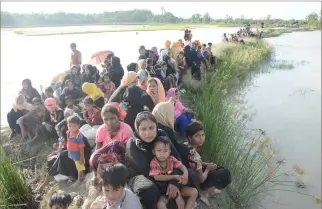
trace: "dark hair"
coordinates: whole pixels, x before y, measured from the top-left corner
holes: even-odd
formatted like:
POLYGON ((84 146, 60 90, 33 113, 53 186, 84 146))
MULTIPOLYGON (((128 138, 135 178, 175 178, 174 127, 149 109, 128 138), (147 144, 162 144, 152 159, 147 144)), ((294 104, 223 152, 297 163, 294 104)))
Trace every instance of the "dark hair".
POLYGON ((73 85, 74 84, 72 80, 71 79, 67 79, 65 82, 65 86, 67 86, 70 81, 73 85))
POLYGON ((154 115, 150 112, 148 111, 144 111, 139 113, 138 113, 135 120, 135 124, 134 125, 136 130, 138 130, 139 127, 142 121, 149 120, 156 124, 156 125, 158 124, 156 119, 154 115))
POLYGON ((143 49, 145 50, 145 46, 141 45, 139 48, 139 52, 142 48, 143 49))
POLYGON ((37 97, 36 97, 32 99, 32 103, 39 102, 41 102, 41 99, 37 97))
POLYGON ((66 207, 70 205, 72 201, 71 195, 67 193, 63 192, 56 192, 58 193, 54 193, 51 197, 49 203, 50 208, 51 208, 56 205, 57 205, 61 206, 66 207))
POLYGON ((147 58, 146 61, 147 64, 153 64, 153 60, 151 58, 147 58))
POLYGON ((125 187, 125 185, 128 179, 129 175, 129 173, 127 167, 120 163, 117 163, 117 164, 107 167, 103 174, 103 185, 105 186, 110 185, 114 188, 117 189, 115 188, 125 187))
POLYGON ((76 43, 71 43, 70 46, 71 49, 73 47, 76 48, 76 43))
POLYGON ((197 46, 198 48, 199 51, 201 48, 201 46, 197 46))
POLYGON ((136 72, 137 68, 137 63, 129 63, 131 64, 127 65, 127 69, 128 73, 130 71, 136 72))
POLYGON ((32 84, 30 79, 24 79, 23 81, 22 79, 22 84, 25 83, 27 83, 29 88, 32 87, 32 84))
POLYGON ((66 95, 64 99, 66 103, 67 100, 73 100, 73 97, 71 95, 67 95, 67 97, 66 95))
POLYGON ((83 101, 84 104, 94 105, 94 101, 91 97, 87 96, 86 96, 83 101))
POLYGON ((103 115, 107 113, 110 113, 118 116, 119 117, 120 117, 120 113, 119 113, 118 109, 112 106, 110 106, 106 104, 105 107, 104 105, 101 111, 102 116, 103 115))
POLYGON ((203 130, 203 127, 201 122, 197 121, 194 121, 192 122, 187 126, 186 131, 186 136, 189 137, 193 136, 195 134, 199 131, 203 130))
POLYGON ((67 141, 67 131, 68 129, 67 122, 68 121, 64 120, 62 121, 56 125, 55 129, 59 131, 62 135, 65 141, 66 139, 67 141))
POLYGON ((166 55, 165 54, 162 58, 164 59, 162 60, 166 62, 170 60, 170 56, 166 55))
POLYGON ((70 124, 74 124, 81 125, 81 121, 79 117, 76 115, 71 115, 73 116, 69 116, 67 119, 67 123, 70 124))
POLYGON ((139 61, 141 59, 146 59, 147 58, 146 55, 140 55, 139 57, 139 61))
POLYGON ((213 44, 210 42, 207 44, 210 46, 213 44))
POLYGON ((45 92, 52 92, 53 94, 54 91, 52 87, 47 87, 46 89, 45 87, 45 92))
POLYGON ((208 45, 204 44, 202 44, 203 47, 204 45, 204 47, 208 45))
POLYGON ((153 142, 153 147, 154 149, 157 143, 162 143, 166 145, 170 145, 171 144, 169 138, 166 136, 158 136, 153 142))

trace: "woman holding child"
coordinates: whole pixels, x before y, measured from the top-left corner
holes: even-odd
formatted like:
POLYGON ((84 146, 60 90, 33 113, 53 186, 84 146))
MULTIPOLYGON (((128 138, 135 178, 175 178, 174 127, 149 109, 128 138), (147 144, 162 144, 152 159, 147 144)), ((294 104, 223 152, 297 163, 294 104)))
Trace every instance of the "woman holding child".
MULTIPOLYGON (((150 176, 149 164, 154 157, 153 152, 153 143, 158 137, 163 136, 167 138, 166 132, 157 129, 157 122, 154 116, 149 112, 142 112, 137 115, 135 122, 134 136, 127 142, 126 151, 126 163, 130 173, 129 186, 134 193, 138 195, 143 206, 150 209, 157 209, 158 201, 161 205, 165 202, 159 202, 160 190, 156 184, 154 178, 150 176)), ((166 187, 166 193, 169 198, 175 200, 176 204, 182 206, 184 204, 179 191, 179 185, 177 180, 171 180, 166 187)), ((171 155, 178 160, 181 160, 180 156, 174 147, 170 140, 168 140, 169 148, 171 151, 171 155)), ((189 180, 193 181, 194 178, 193 173, 189 172, 189 180)), ((179 177, 186 181, 186 171, 184 175, 179 177)))

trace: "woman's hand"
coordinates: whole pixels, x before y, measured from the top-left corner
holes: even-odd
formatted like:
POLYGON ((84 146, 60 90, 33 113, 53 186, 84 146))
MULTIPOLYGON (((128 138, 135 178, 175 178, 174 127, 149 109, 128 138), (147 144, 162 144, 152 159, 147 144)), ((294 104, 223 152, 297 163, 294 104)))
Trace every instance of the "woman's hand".
POLYGON ((188 183, 188 173, 184 173, 181 177, 181 182, 184 186, 185 185, 188 183))
POLYGON ((170 198, 172 198, 172 199, 177 197, 177 195, 181 194, 179 193, 179 189, 175 186, 171 184, 168 184, 167 191, 166 195, 170 198))
POLYGON ((184 205, 185 205, 184 201, 180 194, 179 194, 175 200, 177 205, 178 209, 184 209, 184 205))

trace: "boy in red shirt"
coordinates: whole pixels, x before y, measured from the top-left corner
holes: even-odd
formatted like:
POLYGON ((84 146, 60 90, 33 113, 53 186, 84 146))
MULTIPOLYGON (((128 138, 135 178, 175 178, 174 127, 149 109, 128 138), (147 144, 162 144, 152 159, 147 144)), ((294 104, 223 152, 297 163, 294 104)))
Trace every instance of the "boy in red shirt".
POLYGON ((79 129, 81 124, 81 121, 79 117, 75 115, 73 115, 67 118, 68 131, 67 132, 67 148, 69 157, 75 162, 76 168, 78 172, 78 178, 76 183, 78 183, 84 179, 85 166, 84 149, 85 146, 84 141, 84 137, 81 133, 79 129))
POLYGON ((194 208, 198 194, 197 189, 188 186, 188 172, 186 167, 179 161, 171 155, 170 140, 164 136, 160 136, 154 140, 153 145, 153 151, 152 151, 155 156, 150 163, 150 171, 149 175, 155 179, 157 185, 160 189, 161 196, 158 202, 158 209, 167 209, 166 205, 168 204, 168 198, 164 195, 166 195, 166 189, 170 181, 177 181, 181 186, 181 194, 177 196, 175 200, 178 207, 179 208, 191 209, 194 208), (182 196, 188 198, 185 206, 182 196), (183 175, 175 175, 179 173, 183 173, 183 175))

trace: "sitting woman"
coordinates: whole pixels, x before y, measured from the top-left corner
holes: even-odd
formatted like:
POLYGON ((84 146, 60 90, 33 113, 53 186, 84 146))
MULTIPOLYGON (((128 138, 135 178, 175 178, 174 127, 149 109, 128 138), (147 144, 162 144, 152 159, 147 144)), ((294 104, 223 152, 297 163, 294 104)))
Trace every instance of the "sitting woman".
POLYGON ((105 102, 104 97, 104 93, 95 85, 97 84, 91 83, 87 83, 87 82, 83 84, 82 88, 83 92, 87 94, 88 96, 92 98, 94 102, 96 107, 102 108, 104 106, 105 102))
POLYGON ((33 105, 32 110, 31 110, 26 114, 19 119, 19 124, 21 131, 22 138, 25 139, 29 138, 29 140, 30 140, 35 136, 37 128, 41 125, 44 119, 45 112, 45 108, 40 99, 38 98, 34 98, 33 101, 33 105))
MULTIPOLYGON (((134 193, 137 194, 140 199, 141 203, 145 208, 152 209, 157 209, 157 205, 160 192, 156 184, 151 179, 149 175, 149 166, 150 162, 154 157, 152 152, 153 146, 152 146, 155 139, 160 136, 166 136, 165 132, 157 128, 157 122, 154 116, 149 112, 144 112, 138 113, 135 123, 135 131, 133 137, 127 142, 125 158, 127 167, 129 168, 130 174, 130 179, 128 183, 129 186, 134 193)), ((184 204, 182 199, 177 197, 181 196, 178 187, 178 182, 174 181, 168 184, 167 188, 167 192, 169 199, 174 200, 178 204, 184 204)), ((179 160, 181 160, 180 156, 170 141, 170 147, 172 156, 179 160)), ((189 181, 195 182, 193 172, 189 171, 189 181)))
POLYGON ((163 85, 159 79, 157 78, 150 78, 148 81, 148 86, 147 91, 146 91, 148 95, 152 98, 154 105, 156 105, 161 102, 164 102, 165 100, 165 92, 163 86, 163 85))
POLYGON ((84 104, 83 117, 86 123, 91 126, 101 125, 103 124, 103 120, 101 116, 101 109, 95 106, 93 99, 89 97, 86 97, 83 101, 84 104))
POLYGON ((113 141, 120 141, 124 147, 128 139, 132 136, 133 132, 130 126, 123 122, 122 121, 124 118, 126 113, 121 109, 117 103, 107 103, 103 108, 101 112, 101 117, 103 118, 104 124, 99 127, 97 131, 96 138, 96 150, 97 150, 103 147, 107 144, 113 141))
POLYGON ((138 76, 136 72, 130 71, 125 74, 122 79, 121 84, 113 93, 109 99, 108 102, 114 102, 119 103, 123 100, 123 96, 126 89, 130 86, 137 85, 138 80, 138 76))
POLYGON ((9 137, 11 140, 17 134, 21 133, 21 130, 18 122, 17 122, 19 118, 20 118, 23 116, 32 109, 32 105, 26 102, 25 96, 21 94, 16 98, 14 105, 13 103, 13 107, 9 113, 8 111, 7 117, 7 121, 11 130, 11 133, 9 137))
POLYGON ((75 87, 72 81, 73 80, 68 80, 65 82, 66 86, 63 90, 60 96, 61 108, 63 108, 64 109, 66 105, 65 102, 65 97, 70 96, 73 100, 74 104, 76 105, 81 101, 82 101, 86 94, 79 89, 80 88, 75 87))
POLYGON ((57 134, 55 130, 55 125, 56 125, 64 119, 64 113, 62 109, 58 106, 55 99, 53 98, 49 98, 45 100, 44 105, 46 109, 44 117, 44 121, 42 123, 37 129, 35 137, 30 141, 30 145, 35 145, 39 140, 44 139, 49 139, 55 137, 57 137, 57 134))
POLYGON ((111 64, 110 68, 111 76, 111 80, 115 85, 117 87, 121 86, 120 85, 121 80, 124 75, 124 71, 119 57, 114 56, 112 57, 111 58, 111 64))
POLYGON ((64 89, 67 80, 71 80, 74 83, 75 87, 80 88, 81 88, 82 83, 80 71, 80 66, 76 65, 72 65, 70 71, 70 73, 66 75, 63 81, 63 86, 62 86, 64 89))
POLYGON ((147 82, 150 76, 148 70, 146 69, 147 67, 147 63, 145 59, 142 59, 138 61, 138 72, 137 72, 139 80, 137 84, 145 90, 147 89, 147 82))
POLYGON ((107 102, 115 90, 116 89, 115 85, 111 80, 111 76, 109 72, 105 73, 102 77, 102 81, 99 85, 99 87, 102 91, 104 93, 104 97, 107 102))
POLYGON ((175 101, 174 108, 175 106, 175 111, 176 125, 179 131, 179 133, 181 136, 185 136, 185 132, 188 125, 195 116, 194 115, 193 111, 187 108, 181 103, 180 98, 179 90, 175 88, 171 88, 168 92, 166 99, 167 101, 170 100, 171 97, 173 97, 175 101))
POLYGON ((230 172, 228 169, 218 166, 212 162, 203 162, 199 153, 198 152, 203 145, 205 141, 205 133, 201 123, 195 121, 189 124, 186 131, 186 136, 188 143, 186 144, 189 151, 188 152, 187 156, 182 156, 183 161, 186 166, 195 169, 197 176, 198 181, 200 185, 201 193, 201 199, 205 204, 210 205, 209 202, 208 197, 220 192, 220 190, 228 186, 231 182, 231 177, 230 172))
POLYGON ((32 84, 30 79, 24 79, 22 82, 22 87, 23 87, 19 92, 18 94, 22 94, 25 98, 26 102, 31 104, 32 103, 32 99, 36 97, 39 98, 41 98, 40 94, 38 92, 35 88, 32 87, 32 84))
POLYGON ((86 82, 90 83, 94 83, 96 84, 100 78, 98 69, 94 66, 90 65, 86 65, 85 68, 85 74, 82 75, 81 82, 83 85, 86 82))

